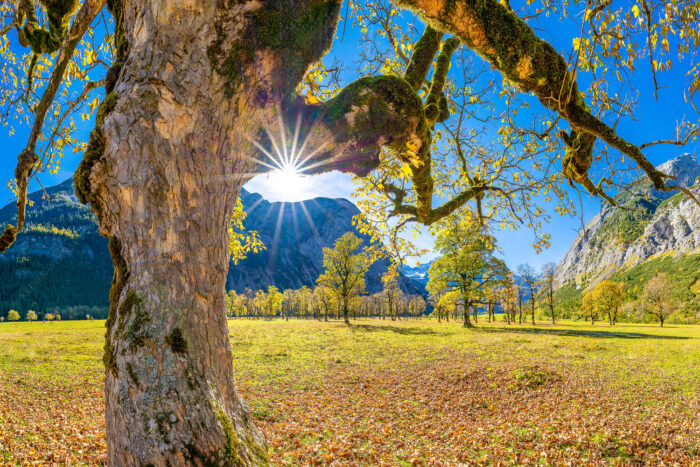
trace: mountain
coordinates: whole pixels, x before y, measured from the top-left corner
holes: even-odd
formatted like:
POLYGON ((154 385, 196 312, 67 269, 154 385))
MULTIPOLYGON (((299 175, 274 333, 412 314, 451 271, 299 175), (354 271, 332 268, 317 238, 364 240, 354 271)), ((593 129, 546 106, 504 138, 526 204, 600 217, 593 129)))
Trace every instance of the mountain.
MULTIPOLYGON (((281 289, 299 288, 305 285, 311 287, 322 271, 323 247, 332 247, 338 237, 352 230, 368 244, 370 238, 356 231, 351 220, 359 213, 358 208, 348 200, 342 199, 317 198, 296 203, 269 202, 257 194, 242 190, 241 199, 248 216, 245 221, 245 228, 257 231, 266 246, 265 250, 240 262, 238 266, 230 265, 226 288, 240 292, 247 288, 256 289, 273 285, 281 289)), ((388 259, 371 265, 366 277, 367 292, 374 293, 382 290, 381 277, 389 265, 388 259)), ((410 294, 420 294, 420 290, 402 273, 399 278, 399 285, 404 292, 410 294)))
POLYGON ((413 267, 405 265, 400 268, 401 272, 415 284, 417 285, 424 294, 428 294, 427 293, 426 287, 429 279, 428 272, 433 261, 428 262, 420 264, 420 265, 413 267))
MULTIPOLYGON (((578 287, 585 287, 607 278, 620 271, 628 270, 646 261, 664 256, 678 257, 700 254, 700 207, 681 192, 659 192, 650 188, 645 181, 639 180, 632 183, 629 188, 630 193, 626 191, 616 196, 616 200, 630 211, 607 206, 589 222, 584 231, 579 234, 557 268, 557 282, 561 285, 574 282, 578 287)), ((657 167, 661 171, 675 177, 678 185, 689 188, 700 198, 700 164, 695 155, 683 154, 657 167)))
MULTIPOLYGON (((113 268, 107 249, 107 240, 98 234, 95 220, 89 209, 78 201, 74 193, 72 178, 60 184, 28 195, 32 206, 28 207, 24 232, 19 235, 15 244, 0 256, 0 316, 4 316, 9 309, 17 309, 22 315, 28 308, 40 312, 55 308, 63 310, 62 317, 68 318, 70 314, 83 318, 88 314, 104 318, 113 268)), ((0 225, 15 224, 17 210, 14 202, 0 209, 0 225)))
MULTIPOLYGON (((113 269, 105 239, 99 235, 95 219, 87 207, 79 203, 74 193, 72 178, 60 184, 28 195, 33 206, 28 207, 25 230, 10 249, 0 256, 0 316, 5 316, 9 309, 16 309, 23 315, 27 309, 43 312, 55 309, 60 311, 64 319, 84 318, 87 313, 95 317, 105 317, 113 269)), ((241 197, 248 214, 245 224, 247 229, 258 231, 267 249, 258 254, 252 254, 236 266, 231 265, 226 287, 240 291, 248 287, 256 289, 274 285, 281 289, 312 286, 322 269, 322 247, 331 247, 337 238, 354 229, 352 219, 360 210, 347 200, 320 198, 299 203, 270 203, 258 195, 242 190, 241 197)), ((382 290, 381 276, 386 270, 388 261, 373 264, 367 275, 367 290, 372 293, 382 290)), ((16 220, 16 205, 12 202, 0 210, 0 229, 16 220)), ((417 294, 421 291, 402 274, 398 283, 405 293, 417 294)))

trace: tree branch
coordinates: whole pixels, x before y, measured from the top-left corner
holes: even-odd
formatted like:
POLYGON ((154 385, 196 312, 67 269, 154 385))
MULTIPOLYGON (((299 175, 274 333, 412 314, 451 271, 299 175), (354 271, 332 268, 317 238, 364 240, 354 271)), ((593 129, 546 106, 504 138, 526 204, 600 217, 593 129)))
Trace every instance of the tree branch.
POLYGON ((15 240, 18 233, 22 230, 25 218, 27 185, 29 177, 39 159, 35 153, 37 141, 41 133, 46 115, 51 106, 62 81, 64 73, 71 59, 78 44, 90 25, 92 21, 103 7, 106 0, 86 0, 76 15, 70 28, 63 38, 49 82, 36 109, 33 126, 31 130, 26 148, 19 155, 15 173, 18 195, 17 205, 18 209, 17 220, 17 226, 8 225, 0 238, 0 253, 4 252, 15 240))
MULTIPOLYGON (((657 190, 668 191, 673 188, 666 186, 664 180, 671 177, 657 170, 646 158, 639 147, 625 140, 606 124, 590 113, 581 94, 578 89, 574 74, 569 71, 567 62, 550 44, 536 36, 532 29, 511 10, 495 0, 480 0, 476 2, 464 0, 396 0, 397 5, 412 9, 424 18, 427 23, 438 30, 451 33, 487 61, 523 92, 533 92, 544 106, 558 113, 571 124, 572 129, 586 138, 586 146, 594 144, 595 136, 634 160, 645 173, 657 190)), ((582 164, 587 156, 584 151, 582 164)))

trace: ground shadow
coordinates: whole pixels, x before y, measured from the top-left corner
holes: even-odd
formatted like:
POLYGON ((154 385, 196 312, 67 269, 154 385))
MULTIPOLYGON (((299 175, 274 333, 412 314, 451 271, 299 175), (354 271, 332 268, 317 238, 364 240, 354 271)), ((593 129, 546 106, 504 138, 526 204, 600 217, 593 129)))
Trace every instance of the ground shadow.
POLYGON ((529 334, 554 335, 569 337, 617 338, 638 339, 669 339, 684 340, 692 338, 685 336, 670 336, 618 331, 610 331, 598 329, 584 330, 572 330, 542 327, 531 327, 525 328, 512 326, 514 327, 478 327, 477 329, 482 332, 491 332, 496 333, 511 332, 529 334))
POLYGON ((355 329, 370 332, 388 331, 404 335, 433 335, 437 333, 433 329, 422 327, 405 327, 385 325, 354 324, 351 326, 355 329))

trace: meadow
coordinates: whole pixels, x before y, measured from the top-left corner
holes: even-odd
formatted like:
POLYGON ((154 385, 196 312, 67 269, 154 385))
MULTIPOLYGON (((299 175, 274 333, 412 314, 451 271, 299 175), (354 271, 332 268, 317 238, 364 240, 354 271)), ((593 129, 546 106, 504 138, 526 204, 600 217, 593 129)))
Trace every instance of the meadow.
MULTIPOLYGON (((420 320, 400 321, 360 320, 350 329, 340 322, 237 320, 228 321, 237 385, 258 424, 268 437, 271 459, 278 465, 542 465, 581 464, 592 465, 645 464, 690 465, 700 462, 700 426, 698 421, 700 376, 700 326, 597 325, 569 323, 554 326, 541 323, 536 327, 481 323, 476 330, 464 330, 459 324, 420 320)), ((105 446, 102 380, 103 320, 47 323, 0 323, 0 465, 95 465, 105 462, 105 446)))

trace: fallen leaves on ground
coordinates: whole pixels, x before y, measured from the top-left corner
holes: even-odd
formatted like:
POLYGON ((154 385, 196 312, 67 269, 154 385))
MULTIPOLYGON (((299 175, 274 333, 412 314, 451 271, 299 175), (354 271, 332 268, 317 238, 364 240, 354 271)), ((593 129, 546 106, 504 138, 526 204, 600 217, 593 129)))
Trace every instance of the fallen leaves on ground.
MULTIPOLYGON (((337 323, 232 321, 231 333, 238 387, 269 442, 272 461, 279 465, 388 465, 415 466, 543 464, 548 465, 664 465, 690 465, 698 460, 700 432, 697 419, 698 339, 623 339, 614 335, 559 335, 547 332, 528 334, 501 326, 468 332, 452 324, 365 322, 351 330, 337 323)), ((62 375, 32 369, 36 363, 6 365, 12 357, 0 352, 0 464, 100 464, 105 462, 104 416, 101 371, 94 361, 87 370, 78 365, 61 366, 62 375)), ((89 356, 99 362, 100 354, 91 349, 89 356)))

